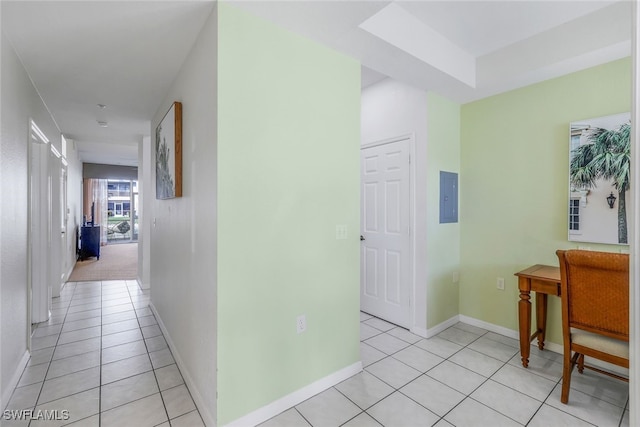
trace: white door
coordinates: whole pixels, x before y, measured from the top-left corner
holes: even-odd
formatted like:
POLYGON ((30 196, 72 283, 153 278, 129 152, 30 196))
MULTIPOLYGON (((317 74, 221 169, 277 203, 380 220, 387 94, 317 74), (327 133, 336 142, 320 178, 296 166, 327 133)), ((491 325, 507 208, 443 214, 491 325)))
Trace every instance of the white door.
POLYGON ((410 150, 409 139, 362 148, 361 154, 361 310, 403 327, 410 327, 411 313, 410 305, 411 285, 410 196, 410 150))

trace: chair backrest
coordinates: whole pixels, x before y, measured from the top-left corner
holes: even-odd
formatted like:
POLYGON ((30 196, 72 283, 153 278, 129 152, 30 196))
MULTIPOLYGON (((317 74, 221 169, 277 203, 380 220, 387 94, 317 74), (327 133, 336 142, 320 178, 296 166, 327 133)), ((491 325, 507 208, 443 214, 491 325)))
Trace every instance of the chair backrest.
POLYGON ((613 253, 581 250, 558 250, 557 254, 560 262, 563 333, 568 332, 569 328, 576 328, 627 341, 629 334, 629 258, 628 254, 613 253))

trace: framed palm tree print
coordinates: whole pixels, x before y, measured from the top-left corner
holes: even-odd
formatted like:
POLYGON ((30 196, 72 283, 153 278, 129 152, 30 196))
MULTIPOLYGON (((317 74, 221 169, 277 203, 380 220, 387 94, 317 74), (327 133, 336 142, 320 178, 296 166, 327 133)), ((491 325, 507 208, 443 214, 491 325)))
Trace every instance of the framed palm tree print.
POLYGON ((569 179, 569 193, 568 222, 569 240, 583 242, 618 244, 628 244, 627 214, 628 192, 630 185, 630 113, 620 114, 572 122, 570 126, 569 179))
POLYGON ((182 196, 182 104, 179 102, 174 102, 159 124, 156 129, 155 142, 156 186, 156 199, 169 199, 182 196))

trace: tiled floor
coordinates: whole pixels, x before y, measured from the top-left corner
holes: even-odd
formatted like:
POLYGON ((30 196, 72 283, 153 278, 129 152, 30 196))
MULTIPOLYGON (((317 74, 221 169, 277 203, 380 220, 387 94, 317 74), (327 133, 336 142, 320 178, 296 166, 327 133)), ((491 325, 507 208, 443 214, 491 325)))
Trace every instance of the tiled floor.
POLYGON ((521 366, 518 341, 475 327, 460 323, 429 339, 425 339, 361 312, 361 357, 365 368, 363 372, 319 394, 264 423, 261 427, 324 426, 385 426, 389 427, 448 426, 555 426, 629 426, 628 384, 587 370, 582 376, 574 372, 568 406, 560 403, 562 360, 558 354, 533 348, 528 370, 521 366))
MULTIPOLYGON (((582 375, 574 373, 569 406, 559 402, 562 364, 560 355, 533 347, 528 370, 521 366, 517 341, 479 328, 460 323, 428 340, 361 312, 361 354, 364 371, 264 423, 263 427, 385 426, 389 427, 448 426, 629 426, 627 384, 589 371, 582 375)), ((32 356, 6 409, 11 410, 59 410, 58 418, 64 418, 67 410, 69 419, 57 421, 2 421, 2 427, 71 425, 77 427, 204 426, 148 304, 149 294, 140 290, 135 281, 68 283, 54 303, 51 320, 34 330, 32 356)))
POLYGON ((56 426, 69 424, 75 427, 87 427, 200 426, 204 425, 158 325, 149 307, 149 293, 140 289, 135 281, 105 281, 101 282, 70 282, 65 285, 59 298, 54 299, 51 319, 35 328, 32 340, 32 356, 7 406, 7 410, 28 410, 21 414, 34 418, 49 416, 61 419, 57 421, 21 421, 2 419, 0 423, 3 427, 22 426, 56 426))

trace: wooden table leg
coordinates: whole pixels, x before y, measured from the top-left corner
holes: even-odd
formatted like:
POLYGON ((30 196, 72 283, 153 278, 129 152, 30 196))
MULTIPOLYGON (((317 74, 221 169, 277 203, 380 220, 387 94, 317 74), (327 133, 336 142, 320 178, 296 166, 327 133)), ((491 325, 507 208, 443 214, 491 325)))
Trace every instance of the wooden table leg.
POLYGON ((544 348, 544 344, 546 332, 547 303, 547 294, 541 293, 536 292, 536 326, 538 342, 538 348, 542 351, 544 348))
MULTIPOLYGON (((522 286, 521 282, 520 291, 520 301, 518 302, 519 322, 519 333, 521 358, 523 366, 528 367, 529 356, 530 352, 530 345, 531 317, 530 286, 522 286)), ((528 280, 524 278, 519 278, 520 282, 528 280)))

